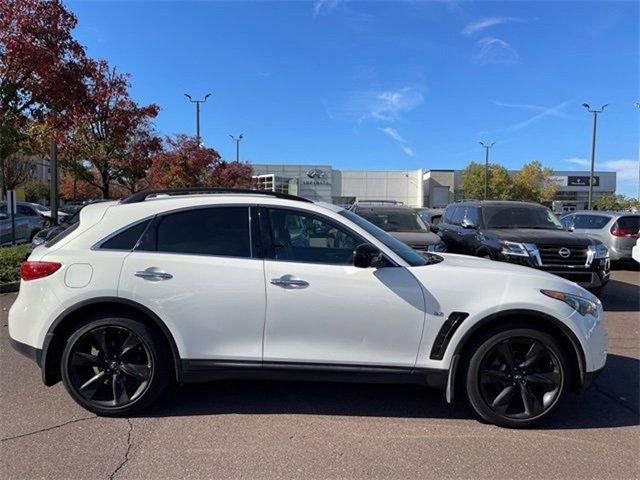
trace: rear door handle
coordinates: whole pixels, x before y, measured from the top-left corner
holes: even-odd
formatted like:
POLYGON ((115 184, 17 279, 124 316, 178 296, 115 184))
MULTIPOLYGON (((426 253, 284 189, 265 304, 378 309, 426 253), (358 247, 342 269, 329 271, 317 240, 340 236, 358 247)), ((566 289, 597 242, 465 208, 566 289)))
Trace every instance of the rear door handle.
POLYGON ((294 287, 303 288, 309 286, 309 283, 303 280, 294 277, 290 275, 285 275, 279 278, 273 278, 270 282, 271 284, 285 288, 290 287, 294 287))
POLYGON ((135 276, 142 278, 146 280, 154 281, 167 280, 174 277, 169 273, 157 270, 152 267, 145 270, 135 272, 135 276))

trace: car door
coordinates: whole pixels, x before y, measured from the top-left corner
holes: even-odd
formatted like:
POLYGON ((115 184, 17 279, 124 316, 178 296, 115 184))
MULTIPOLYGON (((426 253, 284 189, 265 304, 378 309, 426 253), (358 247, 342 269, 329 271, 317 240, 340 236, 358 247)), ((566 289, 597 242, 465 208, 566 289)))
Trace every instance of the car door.
POLYGON ((118 294, 149 307, 164 321, 172 332, 182 358, 261 361, 262 355, 262 343, 265 314, 265 288, 263 260, 257 256, 251 240, 250 207, 230 205, 183 209, 160 215, 151 224, 135 249, 125 259, 121 273, 118 294))
POLYGON ((421 288, 415 278, 403 267, 359 268, 353 266, 353 249, 367 241, 334 219, 304 210, 280 208, 266 208, 261 210, 261 226, 265 235, 265 272, 267 296, 267 313, 264 341, 264 363, 275 362, 411 367, 415 364, 425 317, 424 299, 421 288))
POLYGON ((12 226, 11 214, 7 214, 7 205, 5 204, 0 207, 0 212, 8 217, 0 221, 1 233, 1 237, 0 244, 10 244, 13 240, 13 236, 12 229, 15 228, 15 242, 23 242, 27 240, 27 224, 28 220, 20 211, 20 206, 18 206, 18 212, 14 215, 14 219, 13 223, 16 227, 12 226))
POLYGON ((456 252, 458 247, 455 225, 452 224, 452 218, 456 209, 456 205, 448 205, 446 208, 439 226, 439 234, 447 246, 447 251, 452 252, 456 252))
MULTIPOLYGON (((460 208, 461 212, 461 217, 459 221, 460 225, 458 227, 459 237, 461 250, 465 253, 474 254, 480 246, 478 238, 479 219, 478 208, 471 205, 460 208)), ((457 211, 454 216, 459 216, 457 211)))

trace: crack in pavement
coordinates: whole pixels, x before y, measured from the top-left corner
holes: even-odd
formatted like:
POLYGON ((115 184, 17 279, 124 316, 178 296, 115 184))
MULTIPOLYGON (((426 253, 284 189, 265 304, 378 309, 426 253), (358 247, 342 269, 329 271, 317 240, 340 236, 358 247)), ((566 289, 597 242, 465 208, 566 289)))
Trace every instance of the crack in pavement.
POLYGON ((109 476, 109 480, 113 480, 115 476, 121 468, 123 468, 125 464, 129 461, 129 457, 131 450, 133 446, 132 440, 133 424, 130 418, 126 418, 127 422, 129 426, 127 437, 127 448, 124 457, 120 463, 115 469, 109 476))
POLYGON ((625 404, 619 399, 605 391, 601 390, 601 387, 595 381, 593 385, 597 393, 604 396, 615 403, 616 403, 625 409, 636 415, 638 415, 639 412, 635 410, 630 406, 625 404))
POLYGON ((0 439, 0 442, 3 442, 17 439, 37 434, 49 431, 78 422, 89 420, 97 418, 98 417, 94 415, 89 417, 84 417, 68 421, 61 424, 48 427, 31 432, 9 437, 4 438, 0 439))

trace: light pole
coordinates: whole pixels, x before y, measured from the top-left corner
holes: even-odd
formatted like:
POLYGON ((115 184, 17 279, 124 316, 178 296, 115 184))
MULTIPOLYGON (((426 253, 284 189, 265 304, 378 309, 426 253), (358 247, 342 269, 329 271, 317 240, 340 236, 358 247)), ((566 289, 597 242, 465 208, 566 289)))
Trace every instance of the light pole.
POLYGON ((589 176, 588 208, 588 210, 592 210, 593 189, 595 156, 596 140, 597 118, 598 114, 603 112, 608 105, 608 104, 603 105, 599 110, 591 108, 589 104, 583 102, 582 106, 589 112, 593 114, 592 146, 591 153, 590 178, 589 176))
POLYGON ((205 103, 207 99, 212 94, 207 93, 202 100, 194 100, 189 94, 185 93, 185 95, 191 103, 196 103, 196 136, 199 146, 201 142, 200 139, 200 104, 205 103))
POLYGON ((486 144, 483 142, 479 142, 481 145, 485 150, 485 180, 484 195, 484 199, 486 200, 488 196, 488 185, 489 165, 489 151, 495 143, 495 142, 490 143, 492 144, 486 144))
POLYGON ((240 142, 241 142, 243 138, 243 134, 241 134, 237 137, 232 136, 234 135, 229 134, 229 136, 232 140, 236 142, 236 161, 239 162, 240 156, 240 142))

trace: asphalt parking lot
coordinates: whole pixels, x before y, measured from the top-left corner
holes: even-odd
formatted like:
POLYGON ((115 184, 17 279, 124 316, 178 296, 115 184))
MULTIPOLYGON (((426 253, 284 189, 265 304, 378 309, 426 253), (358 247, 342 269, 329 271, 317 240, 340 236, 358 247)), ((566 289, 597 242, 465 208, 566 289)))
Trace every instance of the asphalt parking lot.
POLYGON ((608 367, 590 390, 581 396, 570 395, 548 423, 534 430, 507 430, 478 422, 464 404, 448 406, 439 392, 408 386, 364 385, 233 381, 187 386, 171 392, 161 402, 141 415, 130 419, 99 418, 83 410, 70 399, 61 383, 48 389, 42 385, 38 366, 12 350, 7 341, 7 312, 16 294, 3 294, 0 339, 0 396, 1 478, 155 478, 562 478, 598 478, 623 479, 640 477, 640 272, 622 267, 613 272, 613 279, 602 296, 610 340, 608 367))

